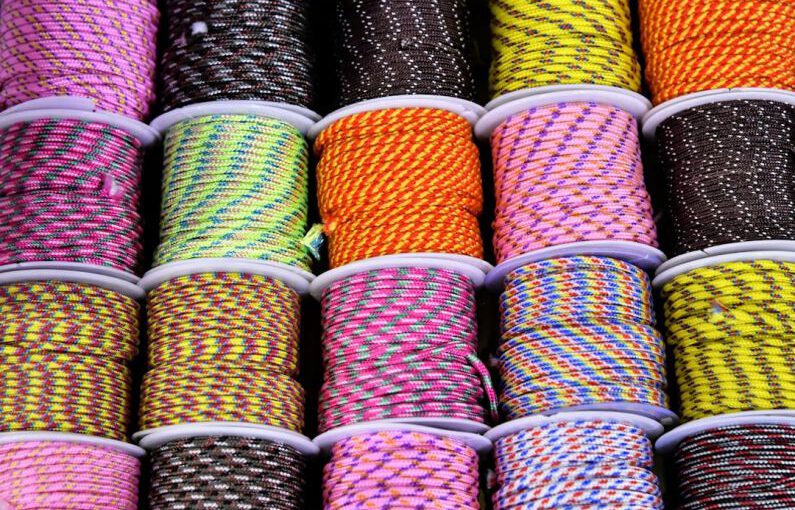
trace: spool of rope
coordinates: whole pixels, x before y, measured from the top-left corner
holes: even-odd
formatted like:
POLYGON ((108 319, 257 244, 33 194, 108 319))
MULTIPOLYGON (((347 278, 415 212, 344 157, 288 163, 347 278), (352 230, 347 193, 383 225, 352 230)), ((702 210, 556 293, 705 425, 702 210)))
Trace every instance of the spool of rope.
POLYGON ((138 510, 138 487, 140 472, 140 461, 131 455, 109 447, 59 441, 25 441, 0 445, 0 500, 10 505, 10 510, 34 510, 38 509, 61 510, 71 509, 90 510, 138 510))
POLYGON ((701 432, 684 440, 677 448, 675 454, 675 463, 679 484, 680 508, 684 510, 705 509, 719 510, 757 508, 792 508, 795 504, 795 490, 792 485, 795 478, 795 426, 779 424, 756 424, 725 426, 701 432))
POLYGON ((473 101, 475 97, 475 84, 472 71, 469 20, 470 15, 466 0, 435 0, 426 2, 369 0, 337 0, 336 60, 339 83, 339 105, 343 106, 371 99, 390 96, 423 94, 444 96, 473 101))
POLYGON ((202 422, 242 422, 276 426, 299 432, 303 425, 304 391, 294 377, 297 371, 300 315, 300 301, 297 293, 281 282, 264 276, 233 273, 206 273, 178 277, 161 284, 148 293, 149 370, 144 376, 141 398, 140 429, 148 429, 171 425, 202 422))
POLYGON ((684 421, 721 414, 752 410, 795 409, 795 346, 790 340, 795 329, 795 264, 768 260, 758 260, 750 262, 731 262, 695 269, 675 277, 663 286, 664 309, 668 343, 674 348, 675 370, 681 397, 681 415, 684 421))
POLYGON ((255 438, 221 436, 217 437, 200 437, 171 441, 151 451, 151 486, 149 494, 149 507, 153 510, 208 510, 222 508, 232 510, 263 508, 275 510, 299 510, 303 508, 306 462, 302 454, 288 445, 255 438))
POLYGON ((792 150, 795 139, 795 106, 772 101, 754 100, 737 100, 702 105, 685 110, 664 120, 657 129, 661 164, 667 180, 669 209, 673 230, 673 247, 675 254, 699 251, 726 243, 772 239, 789 240, 795 238, 795 154, 792 150))
POLYGON ((479 509, 478 455, 472 448, 460 440, 420 432, 382 431, 371 433, 365 433, 341 440, 333 446, 329 463, 324 468, 323 488, 324 510, 337 510, 357 507, 364 503, 373 508, 385 509, 422 508, 479 509))
POLYGON ((306 24, 307 0, 167 0, 168 36, 162 59, 162 100, 166 111, 196 103, 223 100, 252 100, 284 103, 310 108, 314 100, 311 51, 307 43, 306 24))
POLYGON ((418 418, 431 417, 465 419, 485 423, 484 401, 495 407, 496 401, 487 369, 477 356, 477 329, 475 293, 472 283, 467 277, 449 270, 425 268, 390 268, 362 272, 336 282, 326 289, 322 297, 324 381, 319 398, 319 428, 321 432, 346 425, 381 419, 418 418))
POLYGON ((138 210, 142 164, 142 146, 140 141, 126 132, 102 123, 63 119, 43 119, 17 123, 0 130, 0 261, 0 265, 30 262, 52 261, 91 264, 133 273, 138 270, 141 251, 141 220, 138 210))
POLYGON ((759 0, 639 0, 640 25, 646 64, 646 76, 655 105, 686 94, 716 89, 746 87, 762 87, 789 90, 795 89, 795 68, 792 64, 792 56, 795 51, 795 4, 787 1, 783 2, 759 0))
POLYGON ((667 404, 664 341, 656 329, 651 286, 646 273, 628 263, 606 258, 580 256, 545 260, 524 266, 508 274, 505 289, 501 297, 502 339, 497 358, 502 384, 500 404, 502 415, 509 420, 572 407, 619 403, 632 403, 665 408, 667 404))
POLYGON ((82 284, 51 281, 38 281, 1 285, 0 290, 0 432, 15 431, 52 431, 81 433, 119 440, 125 440, 129 421, 132 384, 129 364, 137 354, 138 331, 138 305, 133 298, 108 290, 82 284))
POLYGON ((155 255, 155 265, 198 258, 233 257, 280 263, 308 271, 311 263, 310 250, 303 242, 306 229, 308 202, 308 148, 301 133, 290 124, 279 120, 249 115, 210 115, 180 122, 171 128, 166 135, 160 244, 155 255))
POLYGON ((544 86, 589 84, 618 87, 637 92, 641 86, 641 70, 633 48, 632 24, 629 0, 599 0, 586 2, 579 0, 552 0, 543 2, 518 0, 490 0, 493 55, 490 79, 491 90, 494 97, 524 89, 544 86))
POLYGON ((449 253, 482 258, 483 251, 478 222, 483 200, 478 149, 473 140, 469 123, 462 117, 447 111, 420 108, 416 109, 389 109, 355 114, 337 121, 324 130, 316 140, 315 149, 320 159, 317 170, 320 211, 329 240, 330 266, 337 267, 369 257, 417 252, 449 253))
POLYGON ((506 118, 492 133, 491 142, 494 165, 496 208, 494 227, 494 249, 499 263, 536 250, 568 243, 587 241, 630 241, 653 247, 657 247, 657 237, 650 198, 645 187, 636 120, 628 113, 615 107, 585 102, 574 102, 538 106, 506 118))
POLYGON ((56 96, 77 96, 91 98, 99 110, 120 114, 138 120, 145 120, 155 98, 156 40, 159 18, 157 3, 152 0, 4 0, 0 8, 0 110, 34 99, 56 96))
POLYGON ((658 479, 652 471, 654 460, 651 443, 642 430, 627 423, 578 420, 576 421, 538 424, 527 429, 504 437, 495 442, 495 459, 497 488, 492 497, 494 510, 529 510, 549 508, 609 508, 615 510, 660 510, 664 508, 658 479))

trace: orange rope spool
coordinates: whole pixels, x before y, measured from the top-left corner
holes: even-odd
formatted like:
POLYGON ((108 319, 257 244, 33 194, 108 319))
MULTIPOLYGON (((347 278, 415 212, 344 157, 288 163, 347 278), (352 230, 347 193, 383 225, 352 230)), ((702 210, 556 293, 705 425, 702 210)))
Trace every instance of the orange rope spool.
POLYGON ((320 158, 317 169, 320 210, 329 243, 330 266, 336 267, 367 258, 385 255, 426 252, 459 254, 482 258, 483 251, 478 222, 483 200, 478 149, 473 141, 470 124, 463 118, 451 112, 426 108, 381 110, 361 113, 338 120, 325 129, 316 140, 315 150, 320 158))
POLYGON ((722 88, 749 87, 762 87, 789 90, 795 89, 795 28, 795 2, 766 0, 639 0, 642 39, 646 62, 646 76, 656 104, 690 93, 722 88))

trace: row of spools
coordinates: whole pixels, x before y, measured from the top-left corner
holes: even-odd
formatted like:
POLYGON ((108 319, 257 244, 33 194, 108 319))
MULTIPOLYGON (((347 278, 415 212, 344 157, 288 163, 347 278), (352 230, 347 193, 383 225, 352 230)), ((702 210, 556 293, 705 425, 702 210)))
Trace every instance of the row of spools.
POLYGON ((150 508, 302 508, 307 461, 324 456, 323 498, 326 508, 478 508, 481 460, 491 451, 496 475, 488 487, 494 508, 663 508, 651 442, 675 458, 682 508, 748 508, 752 502, 792 503, 788 449, 793 449, 793 265, 793 8, 789 3, 641 0, 641 27, 654 108, 643 96, 627 1, 492 2, 492 102, 482 109, 475 100, 464 1, 337 3, 340 109, 322 119, 314 113, 304 1, 167 2, 167 44, 161 61, 163 114, 146 125, 155 95, 157 9, 148 2, 8 0, 0 13, 2 225, 0 283, 3 335, 0 466, 0 500, 14 508, 137 508, 140 460, 148 450, 150 508), (309 293, 322 302, 324 373, 318 408, 318 438, 303 437, 304 391, 298 380, 301 298, 309 293), (141 179, 145 152, 163 140, 160 236, 151 269, 142 275, 141 179), (642 133, 657 143, 665 175, 674 259, 661 253, 640 155, 642 133), (502 337, 494 357, 499 392, 478 352, 475 292, 484 285, 500 293, 502 337), (497 266, 485 263, 478 221, 483 205, 479 155, 472 132, 491 145, 496 199, 493 242, 497 266), (332 269, 316 278, 310 272, 324 235, 308 223, 309 137, 314 143, 320 211, 332 269), (679 417, 669 409, 665 345, 656 323, 650 271, 656 271, 677 380, 679 417), (147 363, 136 413, 133 376, 144 298, 147 322, 147 363), (657 438, 680 419, 686 423, 657 438))

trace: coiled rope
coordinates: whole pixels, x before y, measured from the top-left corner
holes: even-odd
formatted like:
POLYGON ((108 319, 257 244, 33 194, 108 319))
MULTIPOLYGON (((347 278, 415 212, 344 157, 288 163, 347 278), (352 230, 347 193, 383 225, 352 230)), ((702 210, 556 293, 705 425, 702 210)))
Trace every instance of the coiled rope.
POLYGON ((81 284, 51 281, 40 281, 0 285, 0 431, 50 431, 82 433, 120 440, 125 440, 130 417, 131 375, 128 365, 137 354, 138 331, 138 305, 134 299, 112 291, 81 284))
POLYGON ((120 129, 99 123, 62 119, 44 119, 14 124, 0 131, 0 260, 0 265, 37 261, 77 262, 98 265, 133 273, 138 270, 141 251, 141 220, 138 209, 142 163, 142 147, 138 140, 120 129))
POLYGON ((27 441, 0 445, 0 500, 12 505, 11 510, 64 510, 68 509, 91 510, 138 510, 138 485, 140 473, 140 463, 137 458, 112 448, 94 445, 55 441, 27 441))
POLYGON ((308 202, 308 150, 305 140, 295 127, 280 120, 248 115, 212 115, 184 121, 171 128, 166 136, 161 219, 161 241, 155 255, 155 265, 196 258, 235 257, 282 263, 305 270, 310 270, 310 250, 303 242, 306 229, 308 202))
POLYGON ((763 87, 791 90, 795 89, 795 68, 792 64, 792 56, 795 51, 795 4, 787 1, 746 0, 639 0, 640 25, 646 64, 646 78, 656 104, 690 93, 723 88, 750 87, 763 87))
POLYGON ((492 16, 492 44, 494 54, 491 67, 490 86, 494 97, 527 88, 566 84, 589 84, 613 86, 639 92, 641 85, 641 70, 633 48, 631 13, 628 0, 550 0, 545 2, 517 0, 490 0, 492 16))
POLYGON ((679 482, 680 506, 683 510, 710 509, 714 510, 759 508, 782 509, 795 507, 795 427, 781 424, 755 424, 726 426, 702 432, 683 440, 675 451, 675 465, 679 482))
POLYGON ((311 107, 314 101, 311 51, 308 45, 306 30, 307 0, 167 0, 168 37, 162 60, 162 100, 166 111, 195 103, 222 100, 249 100, 270 101, 307 107, 311 107))
POLYGON ((151 486, 149 494, 149 507, 153 510, 208 510, 221 508, 232 510, 263 508, 275 510, 299 510, 303 508, 306 462, 303 456, 290 446, 265 440, 245 437, 214 437, 210 436, 171 441, 151 451, 151 486))
POLYGON ((478 456, 474 450, 459 440, 419 432, 384 431, 353 436, 339 441, 333 446, 331 459, 324 469, 323 487, 324 509, 329 510, 355 508, 366 502, 369 507, 383 509, 423 508, 478 509, 478 456))
POLYGON ((472 69, 469 24, 470 14, 465 0, 436 0, 421 2, 402 0, 386 2, 382 0, 337 0, 336 56, 339 84, 339 105, 343 106, 369 99, 397 95, 429 94, 474 100, 475 86, 472 69))
POLYGON ((59 95, 80 96, 92 99, 98 109, 120 114, 139 120, 145 119, 155 98, 156 39, 159 17, 156 3, 151 0, 4 0, 0 6, 0 110, 34 99, 59 95))
POLYGON ((671 116, 660 124, 657 130, 661 164, 667 179, 669 209, 673 228, 673 247, 676 254, 700 250, 727 243, 772 239, 795 239, 795 156, 792 149, 795 142, 795 107, 774 101, 738 100, 697 106, 671 116))
POLYGON ((681 397, 681 417, 687 420, 740 411, 795 408, 795 346, 790 340, 795 329, 795 264, 768 260, 749 262, 731 262, 695 269, 674 278, 663 287, 664 307, 668 343, 674 348, 675 370, 681 397))
POLYGON ((573 242, 604 240, 630 241, 657 247, 657 238, 650 198, 645 186, 636 121, 630 114, 614 107, 592 103, 576 102, 541 106, 508 117, 492 134, 496 206, 494 226, 494 249, 499 262, 542 248, 573 242))
POLYGON ((336 282, 326 289, 322 297, 324 382, 319 399, 319 429, 323 431, 349 424, 381 419, 440 417, 467 419, 484 423, 484 401, 494 407, 496 401, 487 369, 477 356, 477 331, 475 292, 471 282, 467 277, 448 270, 424 268, 391 268, 362 272, 336 282))
POLYGON ((232 273, 205 273, 174 278, 153 289, 148 295, 149 371, 145 374, 142 386, 140 422, 141 429, 186 423, 220 421, 264 424, 300 431, 303 425, 304 391, 294 377, 297 370, 300 314, 299 295, 280 281, 257 275, 232 273))
POLYGON ((642 430, 630 424, 581 420, 577 421, 541 424, 495 441, 495 462, 498 487, 492 497, 494 510, 537 510, 551 508, 608 508, 616 510, 664 509, 658 478, 652 471, 654 460, 651 443, 642 430))
POLYGON ((505 289, 501 297, 502 339, 497 356, 502 385, 500 404, 502 414, 509 420, 569 407, 617 402, 628 402, 667 407, 664 341, 656 329, 651 286, 646 273, 628 263, 606 258, 579 256, 546 260, 521 267, 508 274, 505 289))
POLYGON ((369 257, 414 252, 451 253, 481 258, 483 252, 477 217, 482 209, 482 190, 478 149, 472 138, 470 124, 463 118, 446 110, 421 109, 389 109, 356 114, 339 120, 324 130, 316 140, 315 151, 320 156, 317 171, 320 211, 329 240, 330 266, 337 267, 369 257))

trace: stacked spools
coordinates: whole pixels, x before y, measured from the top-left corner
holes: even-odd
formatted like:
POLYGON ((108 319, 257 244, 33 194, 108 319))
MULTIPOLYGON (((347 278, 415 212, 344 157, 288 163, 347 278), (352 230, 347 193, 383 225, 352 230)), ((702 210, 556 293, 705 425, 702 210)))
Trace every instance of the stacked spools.
POLYGON ((644 133, 657 144, 666 186, 673 258, 660 267, 654 283, 662 292, 668 343, 673 353, 682 420, 688 422, 660 439, 657 448, 672 455, 677 474, 681 508, 785 508, 793 505, 791 481, 795 474, 787 455, 794 425, 791 387, 795 372, 792 356, 793 301, 790 295, 795 270, 792 185, 790 177, 795 169, 792 146, 795 135, 795 77, 792 65, 795 36, 792 25, 795 8, 790 2, 670 2, 640 1, 641 30, 647 66, 646 75, 657 107, 644 118, 644 133), (708 21, 696 24, 694 14, 708 21))
POLYGON ((495 357, 499 378, 499 412, 504 423, 486 434, 495 444, 496 483, 492 494, 493 508, 662 508, 662 495, 653 469, 652 439, 677 418, 668 408, 664 342, 656 324, 650 279, 647 274, 666 259, 659 248, 651 199, 645 185, 637 119, 652 107, 641 94, 641 70, 633 46, 630 4, 627 0, 525 2, 512 0, 491 0, 493 57, 490 80, 492 99, 476 128, 478 136, 491 142, 496 200, 493 244, 498 266, 486 278, 491 289, 500 290, 501 338, 495 357))
POLYGON ((131 428, 134 387, 131 366, 138 353, 141 290, 137 285, 143 248, 139 203, 144 152, 159 136, 146 125, 155 95, 156 39, 159 17, 156 5, 148 0, 127 0, 111 3, 99 0, 61 1, 11 0, 0 6, 0 200, 0 333, 2 348, 0 355, 0 408, 0 503, 9 508, 137 509, 141 449, 126 442, 131 428))
POLYGON ((335 3, 337 22, 335 55, 340 107, 310 129, 316 155, 319 208, 328 243, 330 270, 313 281, 310 292, 322 302, 323 382, 319 396, 317 444, 327 453, 323 492, 325 508, 352 508, 364 502, 378 508, 478 508, 479 456, 490 448, 489 440, 475 434, 486 431, 496 416, 496 399, 487 368, 479 357, 475 294, 487 271, 478 219, 483 207, 479 152, 472 135, 472 125, 483 112, 476 103, 469 37, 469 14, 465 0, 427 2, 339 1, 335 3))
POLYGON ((300 0, 271 0, 204 2, 177 0, 166 2, 166 43, 161 62, 163 114, 151 123, 165 137, 159 239, 152 266, 140 283, 147 292, 148 336, 148 365, 142 381, 137 440, 151 453, 149 507, 153 509, 236 507, 302 508, 307 460, 318 450, 304 435, 304 391, 298 379, 301 299, 312 279, 312 261, 322 239, 308 233, 308 146, 303 134, 317 117, 310 109, 314 103, 311 57, 307 44, 307 2, 300 0))

